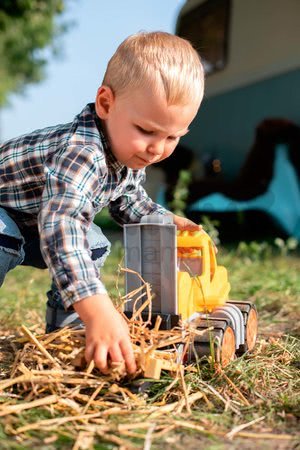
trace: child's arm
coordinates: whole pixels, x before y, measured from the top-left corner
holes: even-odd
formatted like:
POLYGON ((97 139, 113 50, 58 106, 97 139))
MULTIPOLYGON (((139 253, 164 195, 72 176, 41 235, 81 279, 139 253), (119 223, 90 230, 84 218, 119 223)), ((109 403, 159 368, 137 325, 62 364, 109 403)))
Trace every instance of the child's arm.
POLYGON ((88 297, 74 304, 74 308, 85 324, 86 328, 86 346, 85 357, 88 362, 94 360, 96 366, 104 373, 108 371, 108 357, 113 362, 120 362, 125 361, 128 373, 134 373, 136 369, 135 359, 127 325, 112 303, 108 295, 101 294, 88 297))
POLYGON ((127 325, 114 307, 99 277, 99 271, 94 264, 91 258, 87 237, 87 233, 95 212, 94 207, 94 201, 101 190, 105 189, 105 179, 95 165, 93 149, 88 147, 80 147, 69 145, 65 148, 57 150, 54 158, 48 161, 45 167, 46 183, 38 219, 42 253, 45 261, 56 284, 59 289, 66 308, 73 306, 86 326, 86 344, 88 360, 95 359, 95 364, 102 370, 106 370, 108 355, 114 362, 120 358, 126 362, 128 371, 134 372, 135 366, 127 325))
POLYGON ((142 171, 137 177, 132 179, 126 190, 114 201, 110 203, 109 208, 110 214, 117 223, 121 224, 135 223, 140 222, 140 219, 144 216, 152 214, 170 214, 170 212, 160 205, 154 202, 149 196, 141 184, 144 181, 145 177, 142 171))

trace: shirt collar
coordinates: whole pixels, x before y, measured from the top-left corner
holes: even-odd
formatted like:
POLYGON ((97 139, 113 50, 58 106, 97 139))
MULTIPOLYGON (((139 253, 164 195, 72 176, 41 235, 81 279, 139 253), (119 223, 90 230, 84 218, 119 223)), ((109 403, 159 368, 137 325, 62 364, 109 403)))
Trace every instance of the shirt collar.
POLYGON ((109 166, 113 168, 116 171, 121 171, 123 170, 125 166, 119 162, 113 154, 111 148, 105 129, 102 122, 97 115, 94 107, 93 109, 94 119, 96 125, 99 133, 100 135, 101 141, 103 144, 104 150, 109 166))

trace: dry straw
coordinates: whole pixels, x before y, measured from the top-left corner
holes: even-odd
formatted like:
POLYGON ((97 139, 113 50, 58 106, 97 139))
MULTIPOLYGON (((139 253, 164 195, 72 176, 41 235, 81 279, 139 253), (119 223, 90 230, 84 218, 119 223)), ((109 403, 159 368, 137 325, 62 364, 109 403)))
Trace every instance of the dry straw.
POLYGON ((160 330, 160 318, 156 320, 155 326, 151 329, 147 326, 151 318, 151 295, 150 286, 144 282, 142 287, 123 297, 122 301, 131 301, 136 304, 138 298, 145 298, 143 306, 134 312, 131 320, 127 319, 138 369, 134 378, 142 378, 150 361, 157 360, 162 362, 162 368, 168 370, 162 381, 165 387, 158 399, 148 397, 143 393, 134 393, 132 387, 133 379, 128 379, 123 365, 111 365, 110 374, 103 376, 92 364, 87 368, 83 358, 85 342, 84 330, 67 328, 48 334, 38 334, 33 326, 31 329, 21 326, 22 337, 15 339, 13 345, 11 335, 7 340, 14 349, 14 360, 9 363, 3 371, 0 383, 0 416, 4 421, 6 433, 16 436, 20 442, 28 437, 27 433, 35 430, 43 431, 46 435, 44 442, 49 444, 57 439, 57 432, 66 434, 74 440, 73 449, 93 448, 93 443, 99 439, 110 442, 120 448, 127 449, 136 448, 132 443, 132 438, 144 439, 144 448, 150 448, 152 440, 159 439, 177 429, 193 430, 204 435, 224 436, 229 439, 239 436, 270 439, 290 440, 292 436, 244 432, 244 429, 264 420, 264 416, 245 423, 240 423, 228 433, 217 428, 208 422, 194 421, 192 414, 192 408, 201 405, 211 411, 216 405, 223 405, 224 410, 231 410, 237 417, 241 417, 240 409, 252 406, 240 388, 218 367, 217 372, 223 379, 225 387, 218 390, 198 377, 196 389, 191 383, 186 383, 186 379, 197 374, 197 367, 182 365, 184 354, 196 331, 192 329, 175 328, 170 331, 160 330), (29 410, 35 414, 29 415, 29 422, 20 421, 17 415, 29 410), (148 322, 142 320, 141 314, 147 306, 149 311, 148 322), (41 408, 46 411, 49 418, 38 419, 41 408), (177 349, 177 343, 182 343, 183 353, 179 355, 177 349))

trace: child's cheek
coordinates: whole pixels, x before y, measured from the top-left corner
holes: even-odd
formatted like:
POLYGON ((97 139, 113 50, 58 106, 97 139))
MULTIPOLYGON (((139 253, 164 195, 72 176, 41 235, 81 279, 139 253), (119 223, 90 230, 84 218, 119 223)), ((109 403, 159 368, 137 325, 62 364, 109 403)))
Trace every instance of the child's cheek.
POLYGON ((174 151, 177 145, 177 143, 178 142, 170 144, 168 147, 166 147, 163 157, 164 159, 170 156, 171 156, 171 155, 174 151))
POLYGON ((143 141, 140 137, 136 136, 131 140, 132 145, 131 146, 134 153, 139 152, 143 152, 144 150, 145 145, 144 145, 143 141))

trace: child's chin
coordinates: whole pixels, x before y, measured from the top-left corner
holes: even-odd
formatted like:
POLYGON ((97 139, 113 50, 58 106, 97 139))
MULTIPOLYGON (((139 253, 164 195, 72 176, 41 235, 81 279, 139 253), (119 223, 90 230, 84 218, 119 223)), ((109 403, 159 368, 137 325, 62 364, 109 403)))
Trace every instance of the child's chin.
POLYGON ((133 164, 127 164, 127 167, 133 170, 140 170, 146 167, 147 166, 146 164, 142 165, 141 163, 141 165, 133 164))
POLYGON ((145 168, 148 164, 144 161, 140 160, 136 160, 134 161, 130 161, 126 163, 126 165, 128 168, 136 170, 145 168))

